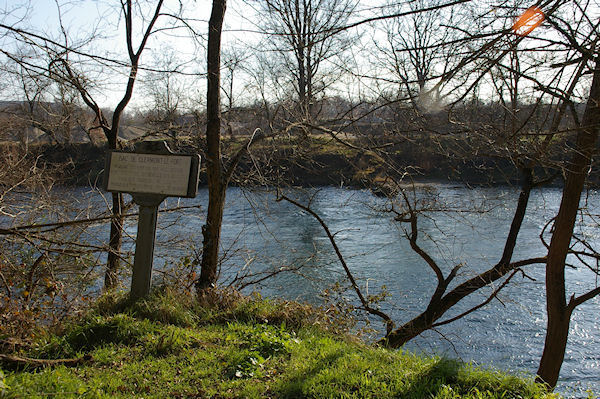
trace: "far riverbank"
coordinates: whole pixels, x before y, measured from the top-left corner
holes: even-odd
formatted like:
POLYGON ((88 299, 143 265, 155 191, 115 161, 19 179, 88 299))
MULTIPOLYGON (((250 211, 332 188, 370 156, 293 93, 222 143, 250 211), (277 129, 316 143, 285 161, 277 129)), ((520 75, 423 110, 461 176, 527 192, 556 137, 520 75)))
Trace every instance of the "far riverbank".
MULTIPOLYGON (((449 154, 443 155, 429 147, 408 142, 397 143, 381 152, 353 148, 323 136, 293 140, 274 140, 251 147, 250 155, 245 156, 237 167, 231 184, 235 186, 270 185, 283 185, 309 187, 322 186, 369 188, 385 183, 388 176, 398 181, 426 183, 435 182, 454 182, 459 184, 492 186, 518 184, 519 172, 508 159, 496 159, 478 156, 467 159, 460 159, 449 154)), ((47 169, 55 181, 64 185, 81 186, 102 185, 106 148, 88 143, 56 145, 42 144, 28 147, 28 157, 37 160, 37 167, 47 169)), ((205 151, 202 147, 196 148, 188 142, 169 142, 170 148, 179 153, 199 153, 202 158, 200 186, 206 185, 205 151)), ((244 144, 244 137, 223 140, 223 154, 232 154, 244 144)), ((15 144, 2 144, 2 152, 23 152, 22 146, 15 144)), ((600 176, 592 176, 591 180, 596 186, 600 181, 600 176)), ((552 185, 559 185, 563 182, 558 177, 552 185)), ((227 156, 223 162, 229 163, 227 156)))

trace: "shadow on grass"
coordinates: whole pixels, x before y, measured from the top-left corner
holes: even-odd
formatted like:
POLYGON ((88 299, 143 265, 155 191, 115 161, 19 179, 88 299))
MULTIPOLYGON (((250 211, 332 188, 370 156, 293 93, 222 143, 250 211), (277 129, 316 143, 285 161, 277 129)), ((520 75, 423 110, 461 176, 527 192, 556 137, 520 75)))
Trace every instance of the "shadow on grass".
POLYGON ((413 399, 419 399, 429 397, 434 397, 443 389, 445 385, 454 384, 458 381, 458 374, 461 367, 461 363, 455 360, 442 358, 438 360, 427 370, 416 376, 414 381, 410 383, 410 387, 406 391, 399 393, 398 398, 413 399))
POLYGON ((313 363, 311 367, 301 373, 296 373, 279 388, 276 396, 282 398, 305 398, 312 397, 314 396, 305 394, 305 392, 310 386, 307 382, 316 377, 322 370, 326 369, 344 355, 343 350, 338 350, 313 363))
POLYGON ((345 384, 341 381, 331 381, 331 387, 317 386, 313 385, 315 381, 321 381, 318 376, 321 372, 331 367, 341 358, 345 356, 344 351, 337 351, 317 361, 309 368, 294 375, 279 388, 275 396, 282 398, 310 398, 333 397, 362 398, 393 398, 418 399, 435 397, 449 385, 455 384, 458 380, 458 374, 462 364, 456 360, 444 359, 438 360, 427 369, 418 374, 413 374, 408 381, 380 381, 389 388, 384 392, 378 392, 371 387, 349 382, 345 384))

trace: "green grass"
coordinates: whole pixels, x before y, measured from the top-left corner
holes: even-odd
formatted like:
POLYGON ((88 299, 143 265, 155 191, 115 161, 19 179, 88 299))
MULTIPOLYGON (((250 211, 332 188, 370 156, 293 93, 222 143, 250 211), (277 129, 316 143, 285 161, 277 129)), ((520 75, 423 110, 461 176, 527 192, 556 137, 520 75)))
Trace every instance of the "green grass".
POLYGON ((75 368, 57 367, 9 370, 5 367, 4 376, 0 373, 0 397, 5 398, 332 398, 538 398, 553 397, 530 381, 493 371, 477 369, 450 359, 420 357, 405 351, 391 351, 370 346, 335 331, 333 324, 312 308, 291 302, 279 302, 215 292, 199 302, 167 291, 153 296, 149 300, 131 304, 122 296, 103 297, 89 315, 66 324, 59 334, 39 334, 34 346, 20 355, 41 358, 60 358, 92 355, 93 361, 75 368))

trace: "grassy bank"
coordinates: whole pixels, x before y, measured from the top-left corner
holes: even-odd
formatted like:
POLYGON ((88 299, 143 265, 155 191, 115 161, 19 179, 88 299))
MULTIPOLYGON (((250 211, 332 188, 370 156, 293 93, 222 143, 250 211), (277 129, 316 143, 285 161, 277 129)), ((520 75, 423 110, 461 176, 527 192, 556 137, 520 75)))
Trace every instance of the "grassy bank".
POLYGON ((493 371, 480 370, 450 359, 419 357, 405 351, 391 351, 366 345, 342 333, 343 327, 308 306, 290 302, 277 302, 216 293, 200 301, 163 291, 146 301, 132 304, 117 296, 104 297, 88 315, 65 324, 58 333, 40 332, 33 341, 22 347, 18 346, 13 354, 22 359, 80 359, 80 363, 73 366, 57 365, 42 367, 3 362, 4 380, 0 380, 0 397, 123 398, 226 398, 240 397, 259 398, 541 398, 552 397, 530 381, 493 371))

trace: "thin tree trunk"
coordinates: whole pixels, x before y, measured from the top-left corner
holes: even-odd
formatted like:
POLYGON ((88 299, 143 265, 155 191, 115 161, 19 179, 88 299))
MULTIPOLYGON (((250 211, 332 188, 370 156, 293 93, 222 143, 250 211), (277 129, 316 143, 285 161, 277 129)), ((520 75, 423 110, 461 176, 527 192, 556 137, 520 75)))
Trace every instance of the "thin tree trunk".
POLYGON ((592 84, 582 123, 582 127, 577 134, 576 143, 571 162, 567 165, 566 176, 561 203, 554 225, 554 230, 549 248, 546 269, 546 286, 548 323, 544 349, 537 374, 539 382, 545 382, 551 389, 556 386, 564 357, 567 342, 570 319, 574 306, 567 304, 565 282, 565 264, 571 241, 575 223, 579 207, 579 203, 598 138, 598 127, 600 123, 600 62, 596 62, 592 84))
MULTIPOLYGON (((118 273, 120 266, 120 254, 122 245, 123 227, 124 218, 123 217, 123 209, 124 205, 122 193, 112 193, 112 205, 111 212, 112 216, 110 225, 109 244, 107 259, 107 266, 104 277, 104 290, 109 291, 117 287, 118 283, 118 273)), ((110 150, 114 150, 119 149, 118 130, 105 128, 104 132, 108 142, 108 146, 110 150)))
POLYGON ((118 276, 120 253, 122 243, 123 225, 124 220, 123 213, 123 196, 119 193, 112 193, 112 213, 111 226, 109 240, 109 249, 107 263, 107 269, 105 273, 104 290, 110 290, 116 287, 118 283, 118 276))
POLYGON ((215 285, 218 277, 218 262, 220 238, 225 199, 225 194, 226 190, 216 186, 212 191, 209 187, 209 204, 206 224, 202 227, 203 239, 203 250, 201 266, 201 274, 196 286, 197 290, 200 291, 215 285))
POLYGON ((207 128, 206 132, 207 148, 207 172, 209 195, 209 203, 206 224, 202 227, 203 237, 203 251, 201 265, 201 274, 195 288, 200 291, 215 284, 217 280, 219 247, 226 190, 226 184, 221 163, 220 140, 221 117, 220 106, 220 63, 222 26, 226 7, 226 0, 213 0, 212 12, 209 22, 208 52, 207 57, 208 82, 207 97, 207 128))
MULTIPOLYGON (((104 290, 109 291, 115 288, 118 283, 118 272, 120 265, 120 254, 122 245, 123 225, 124 220, 123 213, 123 197, 121 193, 112 193, 112 207, 111 211, 112 215, 110 226, 109 245, 109 249, 107 259, 107 268, 105 272, 104 286, 104 290)), ((118 135, 118 130, 112 129, 106 129, 105 132, 110 150, 115 150, 119 148, 118 135)))
POLYGON ((306 90, 307 86, 306 77, 306 72, 304 62, 304 50, 301 46, 298 50, 299 54, 298 59, 298 80, 297 78, 298 86, 299 101, 300 117, 302 118, 306 116, 307 102, 307 95, 306 90))

